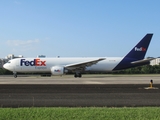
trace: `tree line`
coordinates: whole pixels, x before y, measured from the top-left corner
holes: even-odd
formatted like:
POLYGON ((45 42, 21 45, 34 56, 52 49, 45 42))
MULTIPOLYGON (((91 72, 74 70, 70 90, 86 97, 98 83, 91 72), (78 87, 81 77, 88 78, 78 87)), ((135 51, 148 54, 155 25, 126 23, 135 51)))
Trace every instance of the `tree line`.
POLYGON ((114 72, 113 74, 160 74, 160 65, 153 65, 155 66, 147 65, 143 65, 145 66, 141 66, 127 69, 114 72))
MULTIPOLYGON (((111 72, 104 72, 107 74, 160 74, 160 65, 153 65, 155 66, 149 65, 143 65, 145 66, 140 66, 126 69, 122 70, 115 71, 111 72)), ((100 72, 96 72, 94 73, 101 74, 100 72)))
MULTIPOLYGON (((111 72, 104 72, 106 73, 102 72, 104 73, 100 72, 94 72, 94 74, 155 74, 160 74, 160 65, 153 65, 155 66, 147 65, 143 65, 145 66, 141 66, 127 69, 117 71, 111 72)), ((0 75, 11 75, 14 73, 12 72, 2 68, 0 68, 0 75)), ((93 73, 88 72, 89 74, 93 74, 93 73)), ((73 73, 68 73, 71 74, 73 73)), ((23 74, 25 74, 24 72, 23 74)), ((37 74, 36 72, 35 74, 37 74)))

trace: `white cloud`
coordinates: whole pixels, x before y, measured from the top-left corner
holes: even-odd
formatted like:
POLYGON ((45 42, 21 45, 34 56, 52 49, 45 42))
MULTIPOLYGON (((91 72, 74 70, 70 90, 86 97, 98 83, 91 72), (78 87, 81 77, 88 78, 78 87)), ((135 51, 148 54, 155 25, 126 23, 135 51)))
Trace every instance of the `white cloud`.
POLYGON ((24 51, 22 52, 27 51, 36 50, 40 42, 40 40, 38 39, 34 39, 36 40, 9 40, 6 42, 7 46, 10 46, 8 47, 12 49, 11 52, 17 52, 24 51))
POLYGON ((13 46, 17 47, 20 46, 21 47, 33 45, 39 43, 39 39, 34 39, 36 40, 25 40, 27 41, 21 40, 9 40, 7 41, 7 45, 10 46, 15 47, 13 46))

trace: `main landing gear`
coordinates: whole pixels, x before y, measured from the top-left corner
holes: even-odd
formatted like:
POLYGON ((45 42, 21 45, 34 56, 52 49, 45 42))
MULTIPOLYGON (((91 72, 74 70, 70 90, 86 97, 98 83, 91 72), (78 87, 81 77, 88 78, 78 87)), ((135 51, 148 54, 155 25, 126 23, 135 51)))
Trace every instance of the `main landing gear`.
POLYGON ((82 76, 82 74, 80 73, 75 73, 74 77, 77 78, 77 77, 81 78, 82 76))

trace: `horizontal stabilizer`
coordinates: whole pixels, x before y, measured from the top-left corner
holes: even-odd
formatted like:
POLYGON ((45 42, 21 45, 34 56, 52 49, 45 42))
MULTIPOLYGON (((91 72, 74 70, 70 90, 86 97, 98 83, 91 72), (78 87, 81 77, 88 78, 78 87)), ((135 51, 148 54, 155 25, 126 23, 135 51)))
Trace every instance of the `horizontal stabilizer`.
POLYGON ((132 62, 130 63, 132 64, 141 64, 149 62, 154 59, 157 59, 155 58, 148 58, 140 60, 132 62))

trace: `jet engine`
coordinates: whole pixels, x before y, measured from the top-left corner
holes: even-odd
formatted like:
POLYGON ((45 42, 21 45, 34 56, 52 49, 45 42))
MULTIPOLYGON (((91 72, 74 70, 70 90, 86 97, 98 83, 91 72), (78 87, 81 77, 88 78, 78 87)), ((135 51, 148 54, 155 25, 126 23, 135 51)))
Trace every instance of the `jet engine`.
POLYGON ((63 75, 65 72, 64 67, 60 66, 53 66, 51 69, 52 76, 53 75, 58 75, 56 76, 60 75, 63 75))

